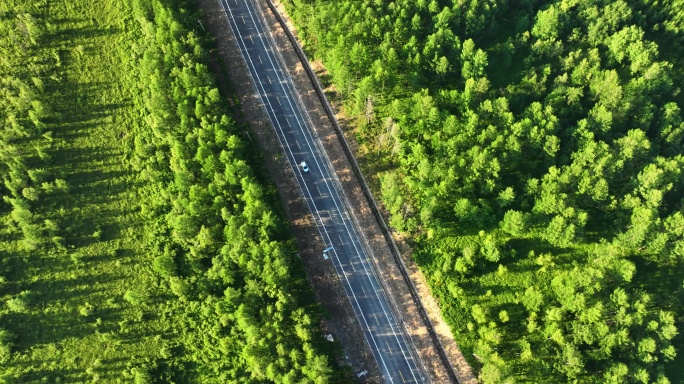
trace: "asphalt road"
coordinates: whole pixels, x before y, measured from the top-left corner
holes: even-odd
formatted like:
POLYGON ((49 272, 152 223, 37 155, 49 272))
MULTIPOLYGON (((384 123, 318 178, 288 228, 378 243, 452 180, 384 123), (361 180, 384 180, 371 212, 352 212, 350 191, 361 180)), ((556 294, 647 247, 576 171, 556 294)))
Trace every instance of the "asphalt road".
POLYGON ((424 375, 418 368, 407 340, 390 307, 387 298, 369 261, 343 199, 334 180, 331 166, 318 142, 314 138, 306 112, 299 102, 293 85, 274 50, 275 46, 265 27, 265 23, 255 4, 250 0, 220 0, 257 90, 296 176, 297 182, 316 221, 319 232, 327 247, 332 247, 327 253, 330 257, 326 260, 321 249, 320 263, 332 263, 340 278, 368 343, 386 383, 422 383, 424 375), (304 160, 310 171, 305 173, 300 165, 304 160))

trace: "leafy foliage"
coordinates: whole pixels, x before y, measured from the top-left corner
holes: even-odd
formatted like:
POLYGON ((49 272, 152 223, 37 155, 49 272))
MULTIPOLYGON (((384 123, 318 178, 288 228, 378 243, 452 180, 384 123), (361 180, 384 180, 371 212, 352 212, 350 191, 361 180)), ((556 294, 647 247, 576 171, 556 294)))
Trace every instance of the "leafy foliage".
POLYGON ((211 41, 199 31, 193 2, 156 0, 39 2, 13 1, 0 4, 0 125, 0 223, 0 367, 2 382, 119 381, 134 382, 325 383, 346 381, 346 372, 336 365, 336 350, 319 334, 320 310, 314 302, 272 186, 257 174, 259 157, 241 137, 247 127, 236 124, 230 115, 239 111, 229 109, 209 70, 211 41))
POLYGON ((356 118, 357 136, 370 173, 382 169, 375 182, 394 228, 408 233, 415 247, 415 255, 440 301, 443 313, 484 382, 567 380, 581 382, 664 382, 684 379, 677 367, 677 350, 683 346, 675 320, 684 314, 682 231, 684 203, 684 123, 682 119, 682 2, 621 1, 405 1, 386 2, 355 0, 333 2, 288 0, 287 6, 312 57, 323 60, 348 114, 356 118))

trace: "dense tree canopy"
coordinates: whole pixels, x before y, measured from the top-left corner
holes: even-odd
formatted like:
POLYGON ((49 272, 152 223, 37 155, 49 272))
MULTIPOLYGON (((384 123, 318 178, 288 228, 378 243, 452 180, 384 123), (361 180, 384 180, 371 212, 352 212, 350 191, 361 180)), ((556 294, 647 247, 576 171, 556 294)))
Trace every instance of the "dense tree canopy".
POLYGON ((192 1, 136 0, 125 2, 77 0, 66 2, 12 0, 0 3, 0 263, 0 382, 271 383, 333 383, 346 381, 348 372, 338 367, 337 348, 320 334, 321 310, 315 302, 274 189, 261 171, 257 149, 244 138, 247 125, 236 123, 230 116, 239 115, 239 105, 229 107, 209 68, 212 43, 197 23, 199 16, 192 1))
POLYGON ((416 259, 425 273, 448 321, 483 382, 547 382, 552 378, 582 382, 662 382, 684 380, 676 365, 684 345, 678 331, 684 311, 684 174, 684 123, 682 119, 683 45, 684 40, 682 2, 574 0, 548 1, 323 1, 287 0, 287 6, 312 57, 323 60, 350 116, 358 116, 356 133, 370 173, 377 170, 376 187, 389 213, 392 227, 411 235, 416 259))
POLYGON ((131 161, 149 185, 142 209, 150 226, 146 240, 152 247, 155 270, 163 276, 179 299, 195 303, 205 318, 209 338, 200 345, 198 352, 217 362, 214 368, 230 372, 219 374, 222 378, 237 382, 326 383, 333 378, 329 357, 320 352, 320 336, 313 330, 317 318, 310 308, 302 306, 303 275, 294 270, 295 253, 279 216, 266 201, 263 186, 256 178, 246 161, 246 148, 231 118, 225 115, 223 103, 206 64, 206 55, 195 32, 183 29, 178 23, 186 17, 160 1, 137 1, 137 17, 144 35, 133 53, 139 58, 139 83, 148 85, 140 90, 146 111, 145 122, 135 133, 135 152, 131 161))

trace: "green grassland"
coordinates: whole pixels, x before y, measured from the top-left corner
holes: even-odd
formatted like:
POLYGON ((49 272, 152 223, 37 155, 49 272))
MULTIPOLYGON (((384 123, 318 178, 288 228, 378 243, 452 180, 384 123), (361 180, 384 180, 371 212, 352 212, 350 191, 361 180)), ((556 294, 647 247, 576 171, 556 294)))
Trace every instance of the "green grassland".
POLYGON ((534 382, 613 383, 683 383, 684 341, 681 330, 684 325, 684 131, 683 113, 684 15, 682 1, 620 0, 501 1, 401 0, 390 2, 366 0, 329 1, 283 0, 311 57, 324 62, 360 144, 361 163, 388 212, 391 226, 405 234, 460 347, 484 383, 534 382))
POLYGON ((334 363, 335 348, 319 336, 319 311, 311 295, 273 188, 253 171, 258 168, 258 151, 241 140, 245 127, 233 122, 230 111, 216 87, 207 66, 211 41, 199 32, 193 2, 77 0, 71 1, 35 1, 12 0, 0 2, 0 115, 3 124, 0 144, 0 382, 107 382, 166 383, 255 382, 312 383, 337 382, 346 378, 334 363))

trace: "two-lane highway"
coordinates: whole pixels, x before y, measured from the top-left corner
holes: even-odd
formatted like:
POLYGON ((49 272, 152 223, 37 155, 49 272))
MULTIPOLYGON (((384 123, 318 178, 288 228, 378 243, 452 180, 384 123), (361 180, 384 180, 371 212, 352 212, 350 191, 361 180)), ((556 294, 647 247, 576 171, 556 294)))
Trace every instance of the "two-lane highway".
POLYGON ((330 258, 326 261, 322 254, 319 262, 332 262, 342 283, 372 352, 387 383, 420 383, 425 380, 413 356, 412 351, 373 269, 334 177, 333 170, 313 132, 307 113, 301 105, 292 83, 275 51, 276 47, 267 31, 260 10, 253 0, 219 0, 222 5, 262 102, 293 169, 299 186, 316 221, 319 232, 327 247, 331 247, 327 254, 330 258), (310 171, 306 173, 300 165, 304 160, 310 171))

